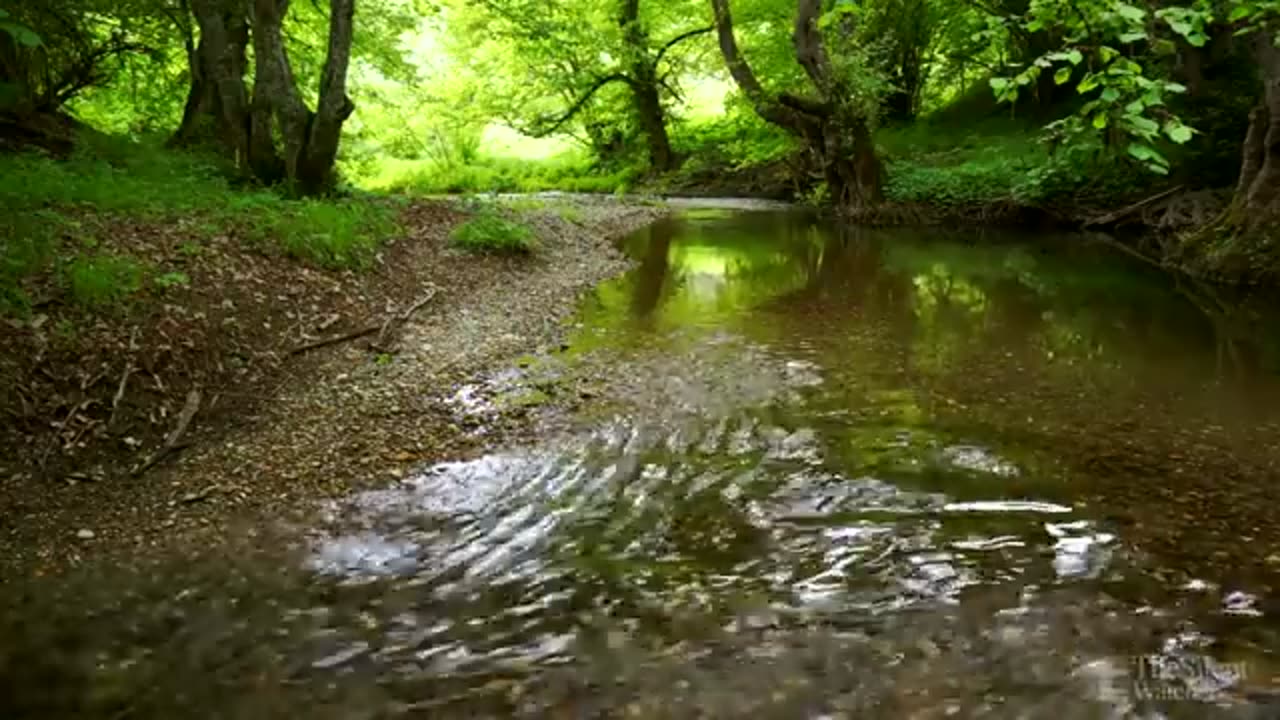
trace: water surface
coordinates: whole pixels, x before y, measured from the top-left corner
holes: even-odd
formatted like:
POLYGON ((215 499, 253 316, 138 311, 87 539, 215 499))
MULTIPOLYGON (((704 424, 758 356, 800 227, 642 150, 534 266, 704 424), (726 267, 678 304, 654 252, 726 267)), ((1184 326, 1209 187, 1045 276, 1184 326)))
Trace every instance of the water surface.
MULTIPOLYGON (((1243 312, 1208 290, 1175 282, 1088 238, 841 228, 797 212, 690 209, 625 241, 637 268, 597 289, 579 312, 567 352, 537 358, 460 390, 452 400, 461 415, 550 406, 540 442, 429 468, 406 483, 331 505, 321 526, 309 530, 285 588, 255 579, 211 623, 236 618, 235 639, 258 636, 282 674, 271 683, 346 717, 1266 717, 1277 682, 1274 582, 1280 570, 1280 526, 1275 521, 1280 343, 1258 329, 1267 316, 1243 312)), ((241 707, 268 717, 279 696, 244 693, 241 707)), ((203 609, 225 593, 204 589, 203 609)))

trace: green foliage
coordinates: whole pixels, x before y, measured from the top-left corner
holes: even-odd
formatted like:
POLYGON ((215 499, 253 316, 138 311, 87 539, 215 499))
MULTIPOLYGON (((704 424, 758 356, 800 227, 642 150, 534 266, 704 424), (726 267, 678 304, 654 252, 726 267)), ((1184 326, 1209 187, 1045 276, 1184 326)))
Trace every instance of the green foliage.
POLYGON ((233 192, 214 161, 204 157, 167 151, 154 143, 135 143, 96 139, 83 145, 69 162, 56 162, 39 155, 0 156, 0 207, 13 208, 65 207, 86 206, 101 212, 118 212, 151 216, 178 211, 212 210, 223 207, 233 192))
POLYGON ((65 283, 73 301, 87 308, 93 309, 119 305, 141 289, 145 275, 144 267, 131 257, 103 253, 75 257, 65 268, 65 283))
POLYGON ((362 268, 368 266, 380 246, 396 232, 393 209, 387 206, 358 201, 313 200, 283 201, 270 193, 259 193, 234 199, 231 206, 231 217, 237 217, 249 230, 250 236, 264 247, 277 246, 288 255, 328 268, 362 268))
POLYGON ((894 201, 952 206, 975 205, 1013 200, 1019 188, 1033 171, 1048 163, 1048 155, 1031 134, 1015 125, 996 124, 959 131, 923 123, 907 128, 882 132, 879 139, 886 152, 887 177, 886 196, 894 201))
POLYGON ((1109 202, 1141 192, 1148 184, 1135 164, 1106 154, 1099 145, 1080 144, 1064 146, 1051 153, 1032 127, 1017 121, 994 120, 977 123, 942 124, 925 121, 909 127, 884 130, 877 137, 887 162, 886 196, 893 201, 952 207, 976 206, 1010 202, 1031 206, 1054 202, 1093 199, 1109 202))
POLYGON ((754 113, 744 99, 735 96, 723 115, 714 119, 695 123, 691 122, 678 126, 673 140, 677 150, 688 157, 684 171, 694 173, 707 168, 713 169, 727 167, 737 169, 767 165, 784 159, 797 152, 799 146, 794 137, 775 126, 764 122, 754 113))
POLYGON ((170 272, 159 275, 153 279, 153 283, 159 288, 163 290, 174 288, 182 288, 189 287, 191 283, 190 277, 186 274, 182 272, 170 272))
POLYGON ((505 218, 492 209, 484 209, 471 219, 455 228, 450 235, 450 240, 453 247, 472 253, 527 254, 537 251, 537 239, 532 229, 526 225, 505 218))
POLYGON ((30 299, 22 287, 22 280, 42 268, 51 260, 56 243, 60 216, 45 210, 20 213, 6 210, 0 213, 0 315, 25 314, 30 306, 30 299))
POLYGON ((12 20, 10 13, 0 8, 0 31, 10 36, 18 46, 33 49, 42 45, 43 41, 39 34, 29 26, 19 21, 12 20))
POLYGON ((481 156, 473 164, 448 166, 428 161, 386 160, 378 163, 357 181, 369 189, 419 195, 444 195, 495 192, 535 192, 555 190, 584 193, 610 193, 633 186, 644 170, 637 166, 626 166, 613 171, 596 170, 588 163, 573 154, 539 161, 481 156))
MULTIPOLYGON (((51 271, 76 303, 91 310, 115 306, 145 287, 147 273, 144 263, 130 259, 110 234, 114 221, 151 223, 158 228, 175 221, 203 236, 241 237, 267 252, 280 252, 326 268, 360 268, 369 265, 379 247, 396 233, 397 206, 384 200, 294 200, 269 191, 236 189, 226 180, 216 162, 210 158, 165 150, 155 145, 100 139, 81 148, 70 160, 60 161, 39 155, 0 155, 0 314, 24 314, 32 303, 24 286, 28 278, 51 271)), ((189 285, 190 277, 178 271, 153 277, 152 284, 161 291, 189 285)), ((193 258, 205 252, 196 239, 184 239, 176 248, 180 254, 193 258)))

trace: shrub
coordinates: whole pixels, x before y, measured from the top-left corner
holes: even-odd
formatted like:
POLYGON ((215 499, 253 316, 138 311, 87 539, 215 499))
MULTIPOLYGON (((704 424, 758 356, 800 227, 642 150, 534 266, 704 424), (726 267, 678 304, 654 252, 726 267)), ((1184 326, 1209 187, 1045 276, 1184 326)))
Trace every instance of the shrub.
POLYGON ((537 242, 533 230, 527 226, 507 219, 491 211, 485 211, 454 229, 450 234, 451 246, 470 252, 483 253, 526 254, 534 252, 537 248, 537 242))

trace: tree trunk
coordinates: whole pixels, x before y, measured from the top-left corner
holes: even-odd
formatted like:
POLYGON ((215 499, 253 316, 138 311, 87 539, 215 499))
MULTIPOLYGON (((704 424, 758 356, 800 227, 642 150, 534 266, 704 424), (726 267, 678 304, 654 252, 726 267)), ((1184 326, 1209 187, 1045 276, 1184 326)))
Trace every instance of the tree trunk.
POLYGON ((835 76, 817 27, 817 19, 821 9, 821 0, 799 0, 793 40, 796 58, 820 94, 820 99, 816 100, 786 94, 773 98, 766 93, 737 46, 728 0, 711 0, 721 49, 731 75, 761 118, 782 128, 803 140, 817 160, 833 200, 840 210, 860 214, 882 201, 880 161, 876 157, 868 121, 843 102, 849 96, 835 76))
POLYGON ((244 78, 247 67, 246 52, 250 38, 245 5, 238 0, 192 0, 191 8, 200 30, 200 40, 194 51, 188 48, 192 82, 182 123, 170 142, 180 145, 198 143, 203 139, 216 138, 231 154, 242 168, 250 150, 247 119, 248 103, 244 78))
POLYGON ((821 143, 824 172, 832 196, 842 210, 858 215, 879 205, 883 199, 880 161, 876 155, 868 119, 842 100, 852 95, 833 71, 817 25, 822 6, 821 0, 799 0, 793 38, 796 57, 822 96, 821 143))
POLYGON ((327 55, 321 81, 318 108, 311 124, 296 178, 302 190, 308 194, 328 189, 334 184, 334 173, 343 125, 356 109, 346 89, 354 27, 355 0, 332 0, 330 6, 330 22, 327 55))
POLYGON ((283 41, 282 28, 290 0, 254 0, 254 18, 253 41, 256 71, 252 102, 250 163, 259 179, 269 183, 296 178, 299 160, 310 122, 309 111, 301 99, 283 41))
POLYGON ((1268 111, 1266 105, 1259 105, 1252 110, 1249 117, 1249 125, 1242 151, 1241 169, 1235 193, 1238 202, 1243 202, 1248 196, 1253 183, 1260 173, 1265 155, 1264 144, 1268 126, 1268 111))
POLYGON ((250 121, 249 163, 257 177, 266 182, 286 181, 303 194, 321 193, 331 188, 342 126, 354 110, 354 105, 345 90, 353 34, 354 0, 331 0, 328 48, 321 81, 318 109, 313 113, 301 99, 283 40, 282 27, 290 0, 254 0, 254 27, 253 38, 256 73, 250 121))
POLYGON ((662 105, 657 80, 651 68, 645 63, 641 63, 633 71, 633 82, 631 86, 639 122, 647 141, 650 167, 657 172, 664 172, 674 169, 676 164, 675 159, 666 125, 665 111, 662 105))
POLYGON ((631 60, 631 66, 628 83, 631 89, 638 122, 645 135, 648 148, 650 167, 657 172, 664 172, 674 168, 674 159, 666 124, 665 112, 662 106, 656 65, 649 54, 648 38, 639 17, 639 0, 622 0, 619 21, 626 50, 631 60))
POLYGON ((1270 29, 1256 33, 1256 55, 1264 83, 1264 103, 1252 116, 1244 151, 1240 187, 1247 188, 1243 197, 1243 207, 1250 229, 1274 225, 1280 214, 1280 51, 1274 43, 1270 29))
POLYGON ((286 181, 303 194, 316 194, 331 188, 343 123, 355 109, 346 91, 346 78, 350 62, 355 0, 331 0, 327 55, 320 83, 319 106, 314 114, 301 99, 283 40, 283 26, 290 0, 252 0, 251 8, 246 0, 190 0, 200 31, 199 44, 187 43, 192 82, 181 124, 170 143, 188 146, 214 138, 231 152, 242 174, 268 185, 286 181), (247 50, 252 39, 255 77, 251 99, 246 90, 247 50))

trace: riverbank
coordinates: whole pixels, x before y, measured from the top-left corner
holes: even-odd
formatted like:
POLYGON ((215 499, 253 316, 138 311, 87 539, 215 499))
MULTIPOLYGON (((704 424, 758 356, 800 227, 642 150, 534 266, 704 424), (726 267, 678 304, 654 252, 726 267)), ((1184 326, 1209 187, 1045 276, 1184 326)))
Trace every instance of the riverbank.
MULTIPOLYGON (((555 352, 562 318, 573 309, 579 292, 627 267, 609 240, 651 222, 666 211, 658 207, 579 199, 519 208, 520 221, 536 230, 539 248, 532 256, 475 256, 450 248, 449 234, 470 215, 447 202, 411 202, 400 214, 401 233, 382 247, 369 271, 328 270, 287 258, 269 257, 229 238, 216 239, 184 267, 188 282, 180 297, 145 298, 126 315, 101 317, 70 339, 55 336, 59 321, 41 313, 13 325, 2 351, 7 384, 19 390, 6 415, 0 491, 0 550, 7 576, 50 573, 105 551, 135 554, 181 537, 185 543, 217 538, 232 516, 290 510, 301 503, 384 483, 425 462, 462 455, 486 439, 459 425, 446 402, 458 381, 524 352, 555 352), (39 415, 34 401, 44 396, 60 405, 39 415)), ((173 248, 173 239, 142 223, 144 231, 129 234, 138 255, 173 248)), ((499 418, 490 433, 515 432, 518 411, 507 428, 499 418)))

